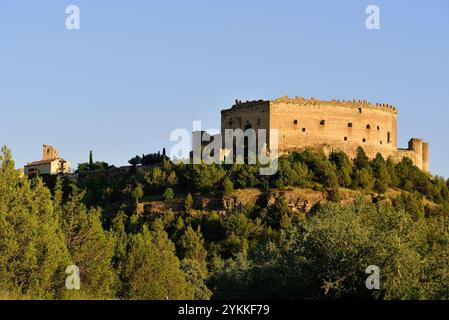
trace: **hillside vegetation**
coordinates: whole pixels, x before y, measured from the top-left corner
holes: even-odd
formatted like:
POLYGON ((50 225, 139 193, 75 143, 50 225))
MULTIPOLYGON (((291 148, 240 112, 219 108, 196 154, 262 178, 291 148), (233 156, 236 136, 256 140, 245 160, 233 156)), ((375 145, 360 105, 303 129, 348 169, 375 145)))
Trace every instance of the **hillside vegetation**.
POLYGON ((158 161, 142 166, 136 165, 125 169, 104 165, 92 167, 86 166, 75 176, 20 178, 8 149, 4 147, 0 155, 0 290, 2 298, 57 299, 330 299, 346 298, 363 299, 449 299, 449 195, 448 180, 421 172, 408 158, 397 164, 378 156, 370 161, 361 148, 352 162, 344 153, 333 153, 328 157, 322 153, 310 151, 294 153, 280 159, 278 172, 273 176, 260 176, 256 165, 175 165, 163 156, 147 157, 158 161), (371 265, 379 266, 381 276, 380 290, 367 290, 365 269, 371 265), (80 267, 80 290, 67 290, 65 269, 69 264, 80 267))

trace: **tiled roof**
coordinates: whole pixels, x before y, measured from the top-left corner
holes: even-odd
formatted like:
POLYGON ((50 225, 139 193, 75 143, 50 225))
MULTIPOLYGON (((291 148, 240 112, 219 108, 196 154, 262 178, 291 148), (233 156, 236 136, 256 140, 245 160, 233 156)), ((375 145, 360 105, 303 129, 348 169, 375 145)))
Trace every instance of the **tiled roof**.
POLYGON ((24 166, 26 167, 38 165, 43 164, 48 164, 58 159, 53 159, 55 160, 42 160, 36 161, 29 163, 26 165, 24 166))

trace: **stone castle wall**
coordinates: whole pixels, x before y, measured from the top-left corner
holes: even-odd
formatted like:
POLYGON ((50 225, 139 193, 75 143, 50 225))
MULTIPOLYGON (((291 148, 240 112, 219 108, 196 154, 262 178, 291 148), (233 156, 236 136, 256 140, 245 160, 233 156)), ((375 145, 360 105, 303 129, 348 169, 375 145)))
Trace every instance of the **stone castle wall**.
MULTIPOLYGON (((420 139, 414 138, 410 140, 408 149, 397 149, 397 109, 387 104, 372 104, 365 101, 341 101, 337 100, 323 101, 312 99, 282 97, 272 101, 265 101, 261 100, 246 102, 237 101, 233 107, 222 111, 221 128, 223 137, 225 129, 243 129, 249 128, 267 130, 267 141, 273 138, 273 129, 278 129, 278 146, 280 154, 310 147, 321 147, 328 151, 337 150, 343 151, 353 158, 359 146, 363 147, 368 157, 374 158, 378 152, 385 158, 391 157, 394 161, 399 161, 405 157, 409 157, 417 167, 425 171, 429 169, 429 145, 420 139)), ((268 149, 272 143, 272 142, 268 142, 268 149)))

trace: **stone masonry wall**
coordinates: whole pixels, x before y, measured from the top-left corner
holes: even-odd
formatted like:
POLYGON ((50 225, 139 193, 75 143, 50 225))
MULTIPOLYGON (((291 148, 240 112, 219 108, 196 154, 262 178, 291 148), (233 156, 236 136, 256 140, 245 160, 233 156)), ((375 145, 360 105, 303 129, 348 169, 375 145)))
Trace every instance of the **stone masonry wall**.
POLYGON ((262 101, 238 102, 230 109, 222 110, 221 129, 223 137, 225 129, 240 129, 244 130, 249 127, 256 129, 267 129, 267 142, 272 138, 273 129, 278 129, 278 147, 281 154, 310 147, 321 147, 328 151, 335 150, 343 151, 353 158, 359 146, 363 147, 368 157, 374 158, 378 152, 385 158, 391 157, 395 161, 399 161, 405 157, 409 157, 417 167, 425 171, 429 171, 429 149, 428 144, 419 139, 414 138, 410 140, 408 149, 397 149, 397 109, 387 104, 372 104, 365 101, 341 101, 337 100, 323 101, 312 99, 282 97, 272 101, 262 101))

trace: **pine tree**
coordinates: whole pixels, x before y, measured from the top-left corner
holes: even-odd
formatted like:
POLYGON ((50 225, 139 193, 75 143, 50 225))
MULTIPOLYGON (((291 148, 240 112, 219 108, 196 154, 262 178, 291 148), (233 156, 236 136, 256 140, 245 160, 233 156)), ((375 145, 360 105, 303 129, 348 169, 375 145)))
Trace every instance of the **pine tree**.
POLYGON ((190 259, 195 260, 201 263, 205 263, 207 256, 207 252, 204 247, 204 242, 202 234, 199 226, 196 231, 190 226, 188 226, 184 234, 180 239, 181 253, 181 257, 190 259))
POLYGON ((94 165, 93 158, 93 154, 92 149, 89 153, 89 169, 92 170, 93 168, 93 163, 94 165))
POLYGON ((168 300, 189 299, 193 298, 193 292, 186 281, 185 276, 180 267, 180 263, 175 254, 175 248, 173 243, 168 239, 168 235, 163 229, 163 225, 161 221, 157 220, 154 224, 152 232, 144 225, 142 232, 130 236, 129 243, 129 248, 123 278, 127 284, 128 289, 125 298, 141 300, 168 300))
POLYGON ((231 180, 227 177, 223 180, 223 182, 222 186, 224 195, 231 195, 234 191, 234 186, 231 180))
POLYGON ((10 151, 4 146, 0 153, 0 289, 15 294, 37 299, 51 299, 64 297, 65 290, 65 269, 71 262, 70 257, 64 242, 64 237, 56 221, 56 215, 53 209, 53 201, 49 190, 44 185, 41 179, 37 177, 31 181, 26 178, 20 180, 14 166, 10 151))
POLYGON ((187 213, 192 207, 194 202, 193 201, 192 195, 189 193, 188 193, 185 199, 184 204, 184 208, 187 213))
POLYGON ((113 233, 108 231, 103 230, 100 218, 102 212, 98 209, 87 209, 82 200, 86 193, 80 191, 74 186, 73 190, 63 208, 63 214, 61 224, 65 237, 67 247, 71 255, 74 264, 80 269, 81 287, 81 293, 87 297, 98 298, 111 298, 115 296, 115 290, 117 283, 117 277, 112 267, 115 245, 116 240, 113 233))
POLYGON ((169 188, 166 188, 163 194, 163 197, 165 201, 170 201, 174 199, 174 194, 173 189, 169 188))
POLYGON ((143 197, 144 193, 142 184, 138 183, 131 193, 132 196, 136 204, 138 204, 140 199, 143 197))

